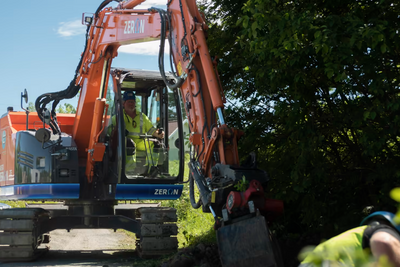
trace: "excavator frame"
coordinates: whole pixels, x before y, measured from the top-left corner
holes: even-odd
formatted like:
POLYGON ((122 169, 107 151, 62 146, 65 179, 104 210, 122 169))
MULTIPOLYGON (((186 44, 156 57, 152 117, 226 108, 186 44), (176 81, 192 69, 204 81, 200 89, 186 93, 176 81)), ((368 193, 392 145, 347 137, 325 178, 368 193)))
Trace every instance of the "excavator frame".
MULTIPOLYGON (((105 101, 111 112, 102 114, 106 125, 111 119, 111 114, 115 114, 117 122, 113 125, 108 125, 113 131, 104 129, 97 139, 107 143, 103 156, 104 160, 95 164, 95 175, 91 183, 91 190, 87 191, 88 183, 85 173, 86 164, 79 164, 78 148, 71 136, 76 114, 57 114, 57 121, 62 132, 58 135, 53 133, 47 128, 42 128, 43 124, 36 112, 8 112, 1 117, 1 131, 4 135, 4 145, 0 153, 6 157, 0 158, 0 166, 7 171, 6 176, 3 171, 0 183, 0 200, 22 200, 29 204, 24 208, 3 209, 0 213, 0 261, 28 261, 36 258, 47 250, 45 246, 49 241, 51 231, 58 229, 124 229, 136 234, 137 251, 141 257, 155 257, 176 251, 178 246, 177 237, 177 217, 175 208, 161 207, 159 202, 148 202, 151 200, 175 200, 181 196, 184 167, 184 152, 178 144, 174 152, 164 149, 167 158, 159 168, 176 172, 162 175, 130 177, 125 175, 124 164, 126 154, 124 142, 126 139, 121 107, 121 91, 135 89, 145 103, 152 92, 170 92, 159 99, 158 114, 168 114, 168 108, 175 107, 178 136, 183 140, 182 121, 179 99, 170 99, 180 97, 167 89, 161 75, 156 71, 150 71, 126 69, 111 69, 109 91, 105 101), (142 204, 131 200, 148 201, 142 204), (41 203, 46 201, 57 202, 54 204, 41 203), (174 164, 170 169, 169 164, 174 164)), ((159 121, 168 132, 168 116, 161 117, 159 121)), ((162 141, 169 147, 168 137, 162 141)), ((147 105, 143 105, 142 111, 146 111, 147 105)))
MULTIPOLYGON (((68 203, 69 209, 83 212, 85 225, 92 225, 91 220, 93 215, 110 215, 116 202, 115 193, 123 180, 126 156, 124 149, 126 140, 122 116, 121 84, 125 77, 123 73, 112 70, 112 61, 118 54, 118 48, 123 45, 160 39, 160 48, 158 64, 161 77, 167 88, 173 92, 176 98, 182 100, 189 127, 190 155, 189 168, 190 197, 193 208, 202 208, 203 212, 211 212, 215 219, 215 227, 223 266, 266 266, 282 266, 278 247, 269 228, 270 223, 283 212, 283 201, 268 198, 266 192, 269 178, 266 172, 257 168, 256 156, 253 152, 241 164, 238 151, 238 143, 244 132, 230 127, 226 124, 223 111, 225 100, 217 69, 217 62, 210 56, 206 40, 207 25, 203 14, 199 11, 195 0, 167 0, 167 9, 151 8, 147 10, 134 8, 145 0, 115 1, 119 4, 115 8, 107 6, 114 0, 104 0, 93 15, 83 15, 83 23, 87 25, 86 44, 74 76, 70 84, 64 91, 43 94, 37 98, 35 105, 39 119, 47 126, 35 132, 35 136, 42 144, 49 141, 50 136, 59 136, 54 142, 52 154, 58 154, 60 161, 65 155, 67 139, 77 148, 74 166, 79 166, 79 200, 77 206, 72 201, 68 203), (55 109, 59 101, 73 97, 80 92, 79 100, 70 135, 64 137, 55 109), (111 88, 117 88, 115 110, 116 126, 110 135, 106 132, 109 125, 107 95, 111 88), (166 74, 164 63, 164 47, 167 39, 170 45, 171 65, 172 73, 166 74), (115 154, 117 150, 121 158, 116 159, 115 154), (51 102, 52 109, 46 109, 51 102), (200 196, 196 200, 196 190, 200 196)), ((146 177, 131 182, 135 185, 145 183, 159 186, 161 183, 172 188, 172 193, 183 181, 183 177, 178 175, 173 179, 161 181, 157 179, 153 181, 146 177)), ((179 139, 182 144, 184 139, 181 131, 179 139)), ((181 148, 180 162, 184 161, 181 148)), ((155 209, 155 213, 164 211, 155 209)), ((42 216, 42 211, 35 218, 42 216)))

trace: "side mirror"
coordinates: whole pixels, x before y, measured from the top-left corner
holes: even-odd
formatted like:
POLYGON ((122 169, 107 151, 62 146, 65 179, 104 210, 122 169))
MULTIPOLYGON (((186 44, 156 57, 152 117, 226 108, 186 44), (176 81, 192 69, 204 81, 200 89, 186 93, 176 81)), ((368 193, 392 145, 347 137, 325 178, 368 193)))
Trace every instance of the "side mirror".
POLYGON ((21 93, 21 109, 25 110, 26 114, 26 130, 28 130, 29 124, 29 110, 23 107, 23 99, 25 99, 25 103, 28 103, 28 94, 26 88, 25 88, 23 93, 21 93))
POLYGON ((23 93, 21 93, 21 102, 22 104, 22 99, 24 99, 26 104, 27 102, 28 104, 28 94, 26 89, 25 88, 23 93))

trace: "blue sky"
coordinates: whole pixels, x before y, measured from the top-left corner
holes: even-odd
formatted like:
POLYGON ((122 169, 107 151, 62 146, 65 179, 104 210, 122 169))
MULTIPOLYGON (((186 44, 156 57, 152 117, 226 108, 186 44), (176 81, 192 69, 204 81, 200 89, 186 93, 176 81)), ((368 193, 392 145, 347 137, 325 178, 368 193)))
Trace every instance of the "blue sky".
MULTIPOLYGON (((77 66, 84 48, 86 26, 81 24, 82 13, 94 13, 103 0, 71 0, 65 1, 43 0, 38 1, 28 0, 19 0, 17 1, 5 1, 1 4, 3 13, 0 17, 1 32, 0 53, 0 90, 1 94, 0 103, 0 116, 7 112, 7 107, 12 106, 15 111, 21 111, 21 93, 27 88, 30 103, 34 103, 37 97, 43 93, 60 91, 65 89, 73 78, 77 66)), ((159 42, 151 42, 121 47, 117 58, 112 61, 114 67, 154 70, 158 70, 157 57, 159 42)), ((143 9, 153 6, 157 6, 165 9, 166 0, 149 0, 137 7, 143 9)), ((60 103, 70 103, 77 107, 78 97, 60 103)), ((165 61, 165 65, 169 67, 169 61, 165 61)))

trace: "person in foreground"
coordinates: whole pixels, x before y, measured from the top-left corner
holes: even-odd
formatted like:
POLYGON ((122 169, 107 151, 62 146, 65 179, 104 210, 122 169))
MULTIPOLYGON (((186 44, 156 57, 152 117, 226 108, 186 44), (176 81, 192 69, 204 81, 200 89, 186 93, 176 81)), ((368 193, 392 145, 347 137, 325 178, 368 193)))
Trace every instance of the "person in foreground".
POLYGON ((360 226, 347 231, 324 242, 319 245, 310 253, 305 253, 306 256, 299 266, 301 267, 324 266, 387 266, 400 267, 400 227, 395 221, 395 214, 384 211, 379 211, 373 213, 368 216, 361 222, 360 226))

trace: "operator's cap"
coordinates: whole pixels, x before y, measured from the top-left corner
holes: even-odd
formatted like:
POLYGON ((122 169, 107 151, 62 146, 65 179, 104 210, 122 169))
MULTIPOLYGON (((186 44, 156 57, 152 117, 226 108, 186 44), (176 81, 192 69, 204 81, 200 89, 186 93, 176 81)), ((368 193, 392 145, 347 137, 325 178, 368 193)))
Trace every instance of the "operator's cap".
POLYGON ((395 220, 396 215, 390 212, 382 211, 378 211, 369 215, 365 218, 362 221, 360 225, 366 225, 375 220, 385 220, 389 222, 399 233, 400 231, 400 226, 395 220))
POLYGON ((131 91, 125 91, 123 95, 123 99, 124 101, 131 100, 135 100, 136 102, 136 96, 135 92, 131 91))

